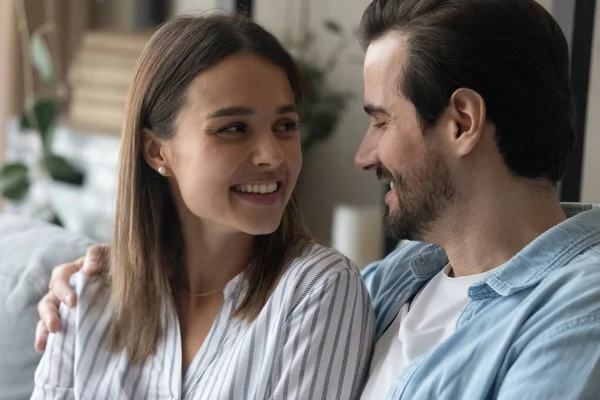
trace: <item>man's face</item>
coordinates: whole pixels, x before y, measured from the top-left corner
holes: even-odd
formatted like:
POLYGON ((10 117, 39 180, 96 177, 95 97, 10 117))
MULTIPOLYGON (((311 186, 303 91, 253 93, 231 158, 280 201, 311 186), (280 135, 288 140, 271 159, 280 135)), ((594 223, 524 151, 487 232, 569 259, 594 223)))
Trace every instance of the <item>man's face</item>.
POLYGON ((355 162, 361 169, 376 170, 379 179, 392 187, 385 197, 389 210, 384 220, 389 235, 399 239, 424 240, 441 214, 454 197, 456 191, 452 175, 445 160, 443 142, 439 137, 437 126, 424 132, 420 127, 416 111, 412 103, 398 92, 398 83, 402 78, 402 70, 405 57, 405 40, 401 34, 393 33, 371 43, 367 50, 364 67, 365 92, 364 96, 365 110, 371 117, 371 124, 356 155, 355 162))

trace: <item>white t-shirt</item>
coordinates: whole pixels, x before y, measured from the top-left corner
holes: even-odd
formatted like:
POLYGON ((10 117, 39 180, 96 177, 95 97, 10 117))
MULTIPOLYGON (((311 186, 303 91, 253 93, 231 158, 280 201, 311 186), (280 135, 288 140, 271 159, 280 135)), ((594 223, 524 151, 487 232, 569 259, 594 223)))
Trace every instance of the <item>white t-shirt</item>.
POLYGON ((475 284, 483 280, 495 270, 491 270, 481 274, 452 278, 447 275, 450 270, 449 264, 428 282, 411 303, 404 305, 390 326, 376 344, 368 380, 362 395, 361 400, 370 400, 385 399, 395 379, 399 377, 410 362, 422 354, 437 346, 450 336, 455 330, 458 319, 463 310, 469 302, 468 289, 475 284))

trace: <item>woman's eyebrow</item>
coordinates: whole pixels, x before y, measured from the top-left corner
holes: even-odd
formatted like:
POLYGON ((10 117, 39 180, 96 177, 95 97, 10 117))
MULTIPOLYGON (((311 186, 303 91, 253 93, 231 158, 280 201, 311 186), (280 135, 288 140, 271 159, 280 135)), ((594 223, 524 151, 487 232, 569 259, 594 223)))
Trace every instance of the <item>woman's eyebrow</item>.
POLYGON ((229 107, 220 109, 209 115, 209 119, 216 118, 236 116, 246 116, 255 114, 255 111, 249 108, 243 107, 229 107))

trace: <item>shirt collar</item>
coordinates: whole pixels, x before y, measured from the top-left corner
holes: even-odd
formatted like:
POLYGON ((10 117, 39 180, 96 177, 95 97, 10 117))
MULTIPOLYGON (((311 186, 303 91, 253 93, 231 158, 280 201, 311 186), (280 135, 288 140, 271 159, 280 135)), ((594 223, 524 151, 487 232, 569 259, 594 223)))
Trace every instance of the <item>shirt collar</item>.
POLYGON ((600 243, 600 206, 588 204, 564 204, 563 208, 568 219, 545 232, 518 253, 506 263, 494 274, 487 279, 486 283, 499 294, 503 296, 508 296, 518 291, 537 284, 553 271, 566 265, 576 256, 590 247, 600 243))
POLYGON ((440 247, 436 245, 426 245, 419 253, 419 254, 411 259, 411 269, 415 277, 419 280, 427 280, 431 278, 440 271, 448 264, 449 260, 444 250, 440 247))
MULTIPOLYGON (((500 267, 480 285, 473 286, 469 293, 471 297, 489 296, 490 289, 502 296, 508 296, 518 291, 536 284, 553 271, 565 265, 577 255, 589 247, 600 243, 600 205, 576 203, 562 203, 562 207, 568 219, 542 234, 518 253, 506 263, 500 267)), ((415 277, 419 280, 427 280, 443 269, 448 262, 447 255, 443 249, 435 245, 428 245, 423 248, 418 255, 411 260, 411 269, 415 277)))

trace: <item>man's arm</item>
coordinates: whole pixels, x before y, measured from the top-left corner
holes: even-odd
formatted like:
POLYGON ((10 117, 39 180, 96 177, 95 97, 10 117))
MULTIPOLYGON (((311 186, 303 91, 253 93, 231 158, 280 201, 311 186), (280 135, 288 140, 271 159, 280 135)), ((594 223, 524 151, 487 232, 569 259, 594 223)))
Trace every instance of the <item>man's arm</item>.
POLYGON ((597 399, 600 394, 600 311, 580 318, 568 321, 561 325, 536 338, 530 343, 517 355, 516 359, 509 369, 500 386, 497 397, 500 400, 509 400, 525 398, 570 400, 571 399, 597 399))
POLYGON ((425 250, 436 248, 434 246, 418 242, 406 242, 384 258, 367 266, 361 273, 372 300, 376 323, 376 340, 380 337, 387 328, 399 310, 398 297, 402 294, 415 294, 422 284, 415 286, 416 278, 411 270, 411 261, 425 250))

